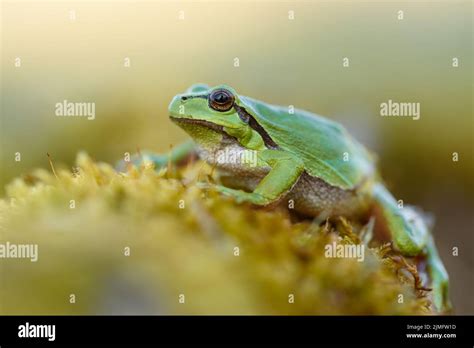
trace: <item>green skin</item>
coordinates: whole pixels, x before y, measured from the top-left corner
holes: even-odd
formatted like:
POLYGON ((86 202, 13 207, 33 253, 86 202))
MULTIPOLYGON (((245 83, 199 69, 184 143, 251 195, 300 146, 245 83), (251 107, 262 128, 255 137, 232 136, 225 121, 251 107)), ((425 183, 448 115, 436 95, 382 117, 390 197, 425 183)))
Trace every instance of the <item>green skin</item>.
POLYGON ((170 159, 175 163, 195 151, 204 160, 217 167, 225 186, 217 185, 212 187, 225 194, 232 197, 238 202, 247 202, 260 206, 276 205, 283 200, 291 202, 299 213, 321 219, 333 216, 360 217, 375 217, 376 229, 384 231, 393 242, 393 247, 405 256, 425 255, 428 264, 435 307, 440 313, 450 310, 448 294, 448 275, 438 254, 433 239, 423 218, 411 207, 399 208, 398 203, 378 178, 372 155, 339 124, 306 111, 272 105, 237 94, 233 88, 222 84, 213 88, 199 84, 174 97, 169 106, 170 118, 194 139, 176 148, 168 155, 145 154, 142 159, 154 162, 157 167, 163 167, 170 159), (218 160, 217 153, 237 154, 243 150, 252 151, 256 156, 256 162, 218 160), (227 99, 222 99, 222 90, 226 93, 227 99))

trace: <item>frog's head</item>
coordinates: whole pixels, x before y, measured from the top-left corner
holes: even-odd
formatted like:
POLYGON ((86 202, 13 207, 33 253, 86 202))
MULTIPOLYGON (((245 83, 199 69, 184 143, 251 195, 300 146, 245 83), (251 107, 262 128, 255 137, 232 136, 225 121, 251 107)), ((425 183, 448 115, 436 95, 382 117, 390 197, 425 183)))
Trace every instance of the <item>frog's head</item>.
POLYGON ((171 119, 193 137, 196 142, 202 145, 209 145, 210 142, 219 142, 222 138, 222 134, 226 134, 238 140, 242 145, 256 149, 263 146, 263 141, 258 132, 250 127, 249 122, 250 115, 245 110, 236 92, 233 88, 226 85, 221 85, 211 88, 206 85, 200 84, 192 86, 184 93, 174 97, 169 106, 169 113, 171 119))

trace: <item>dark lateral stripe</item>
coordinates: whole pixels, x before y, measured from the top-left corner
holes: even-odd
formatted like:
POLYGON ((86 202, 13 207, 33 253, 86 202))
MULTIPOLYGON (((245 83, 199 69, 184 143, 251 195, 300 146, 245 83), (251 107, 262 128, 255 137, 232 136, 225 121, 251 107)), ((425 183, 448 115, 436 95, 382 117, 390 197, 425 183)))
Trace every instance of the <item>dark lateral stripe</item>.
POLYGON ((233 105, 242 121, 246 123, 261 136, 263 140, 266 147, 272 149, 277 149, 278 145, 274 141, 261 125, 257 122, 253 116, 246 111, 246 109, 236 104, 233 105))
POLYGON ((190 95, 188 96, 182 96, 181 99, 182 100, 184 101, 190 99, 196 98, 200 98, 207 99, 208 97, 208 95, 190 95))

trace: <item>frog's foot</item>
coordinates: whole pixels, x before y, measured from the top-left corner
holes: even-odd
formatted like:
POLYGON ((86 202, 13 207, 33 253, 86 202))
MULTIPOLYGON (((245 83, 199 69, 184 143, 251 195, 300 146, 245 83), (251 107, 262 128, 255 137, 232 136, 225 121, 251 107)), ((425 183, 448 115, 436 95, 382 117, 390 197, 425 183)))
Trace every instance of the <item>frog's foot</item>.
POLYGON ((156 154, 146 151, 138 154, 134 154, 127 160, 122 160, 117 163, 116 167, 118 171, 123 172, 127 171, 129 166, 134 166, 138 167, 143 166, 154 166, 157 170, 162 168, 166 166, 169 160, 169 155, 162 155, 156 154))
POLYGON ((264 206, 272 202, 271 200, 257 193, 253 192, 247 192, 230 188, 220 185, 214 185, 206 183, 198 183, 197 186, 204 189, 213 189, 226 196, 232 197, 238 204, 246 202, 251 203, 257 205, 264 206))
POLYGON ((167 154, 158 154, 148 151, 141 152, 133 155, 130 158, 121 160, 117 163, 116 168, 119 172, 126 172, 129 166, 145 166, 152 165, 157 170, 167 166, 169 164, 177 164, 186 159, 192 156, 195 152, 194 143, 190 141, 188 141, 175 147, 167 154))
POLYGON ((379 184, 374 187, 374 199, 379 212, 378 221, 383 221, 384 229, 388 230, 391 235, 395 249, 405 256, 412 256, 425 255, 431 282, 432 296, 434 306, 438 312, 448 312, 451 308, 448 296, 448 284, 449 280, 448 275, 439 256, 431 234, 429 228, 421 215, 414 209, 408 206, 400 209, 396 201, 383 185, 379 184))
POLYGON ((430 236, 428 240, 426 248, 429 272, 431 280, 431 284, 433 300, 435 306, 439 312, 449 312, 452 308, 449 298, 449 276, 438 254, 433 238, 430 236))
MULTIPOLYGON (((449 277, 436 248, 433 237, 429 230, 427 223, 422 215, 411 207, 405 207, 403 216, 407 219, 405 229, 408 236, 416 236, 412 239, 426 239, 422 249, 418 254, 425 255, 427 263, 429 275, 431 282, 428 287, 432 290, 431 294, 433 303, 436 310, 441 313, 451 311, 451 304, 449 300, 449 277)), ((408 253, 408 255, 413 255, 412 253, 408 253)))

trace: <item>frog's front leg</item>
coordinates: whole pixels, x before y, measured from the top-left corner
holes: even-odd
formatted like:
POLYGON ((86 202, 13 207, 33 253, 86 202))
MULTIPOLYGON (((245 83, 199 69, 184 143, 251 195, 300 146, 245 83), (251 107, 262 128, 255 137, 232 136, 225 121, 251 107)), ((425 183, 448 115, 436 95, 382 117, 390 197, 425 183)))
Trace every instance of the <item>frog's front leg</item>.
POLYGON ((249 202, 258 205, 267 205, 277 201, 285 195, 294 185, 304 170, 304 166, 303 162, 291 154, 280 150, 263 150, 258 153, 259 165, 269 166, 271 168, 269 173, 261 180, 253 192, 247 192, 226 187, 219 185, 213 186, 220 192, 226 195, 234 197, 237 202, 249 202))
POLYGON ((193 141, 187 141, 173 148, 169 153, 165 154, 158 154, 147 151, 142 152, 138 154, 132 156, 129 161, 122 160, 116 165, 117 171, 126 171, 129 164, 139 166, 143 164, 151 164, 158 170, 164 167, 169 163, 176 164, 184 160, 190 156, 195 153, 195 145, 193 141))
POLYGON ((382 218, 384 225, 383 229, 388 230, 393 240, 395 248, 404 255, 409 256, 426 255, 427 263, 431 281, 431 286, 433 293, 433 301, 437 310, 441 312, 449 311, 451 307, 448 294, 449 280, 447 272, 438 253, 429 229, 424 220, 415 210, 409 207, 399 208, 396 200, 384 186, 380 184, 375 184, 373 194, 378 215, 382 218))

